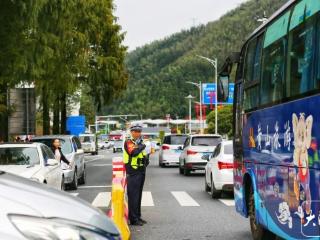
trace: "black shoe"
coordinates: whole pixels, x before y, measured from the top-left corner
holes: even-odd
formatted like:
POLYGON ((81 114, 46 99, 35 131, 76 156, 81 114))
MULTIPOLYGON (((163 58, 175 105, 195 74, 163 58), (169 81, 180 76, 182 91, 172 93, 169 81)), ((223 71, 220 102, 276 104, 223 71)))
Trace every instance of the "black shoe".
POLYGON ((147 224, 147 221, 141 218, 138 220, 144 224, 147 224))
POLYGON ((143 222, 139 220, 138 221, 130 222, 130 225, 135 226, 143 226, 143 222))

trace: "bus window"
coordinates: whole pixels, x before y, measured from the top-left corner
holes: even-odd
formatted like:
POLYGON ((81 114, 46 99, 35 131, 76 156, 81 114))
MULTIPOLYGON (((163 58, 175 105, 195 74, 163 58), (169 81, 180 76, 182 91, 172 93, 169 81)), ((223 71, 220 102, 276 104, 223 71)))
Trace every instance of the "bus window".
POLYGON ((285 56, 286 46, 287 42, 286 37, 289 20, 290 13, 288 11, 270 26, 267 29, 264 41, 263 60, 262 69, 261 92, 261 104, 266 104, 274 102, 282 99, 283 95, 284 78, 285 56))
POLYGON ((261 86, 261 104, 266 104, 274 102, 281 99, 283 95, 283 86, 284 72, 285 60, 286 38, 281 38, 281 39, 273 43, 264 50, 263 57, 262 77, 261 86))
POLYGON ((252 40, 249 44, 247 49, 245 62, 244 75, 244 80, 245 82, 249 82, 253 81, 253 80, 252 76, 254 63, 253 64, 254 58, 256 45, 256 41, 254 40, 252 40))
POLYGON ((252 109, 258 106, 259 102, 259 87, 260 77, 261 61, 262 43, 263 35, 262 35, 257 38, 253 40, 249 43, 246 56, 245 67, 245 79, 244 79, 246 84, 249 82, 253 82, 253 85, 252 85, 245 89, 244 96, 244 108, 245 110, 252 109))
POLYGON ((263 34, 256 39, 253 40, 249 43, 246 56, 245 67, 245 79, 244 77, 245 82, 259 81, 260 80, 261 58, 262 48, 262 44, 263 34))
POLYGON ((316 84, 314 80, 313 73, 313 64, 315 55, 316 47, 315 36, 316 38, 316 20, 314 17, 299 25, 295 28, 289 33, 289 54, 288 71, 287 92, 287 96, 291 97, 294 96, 305 93, 316 88, 316 84))

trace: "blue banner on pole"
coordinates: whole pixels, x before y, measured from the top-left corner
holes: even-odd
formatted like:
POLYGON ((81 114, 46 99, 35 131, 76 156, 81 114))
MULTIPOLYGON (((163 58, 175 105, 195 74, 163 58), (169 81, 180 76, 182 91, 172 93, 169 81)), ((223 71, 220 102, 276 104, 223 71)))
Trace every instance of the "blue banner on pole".
MULTIPOLYGON (((215 104, 215 101, 216 87, 215 83, 206 83, 202 84, 202 104, 208 105, 215 104)), ((229 93, 228 98, 226 102, 218 102, 218 104, 233 104, 234 88, 234 83, 230 83, 229 86, 229 93)))

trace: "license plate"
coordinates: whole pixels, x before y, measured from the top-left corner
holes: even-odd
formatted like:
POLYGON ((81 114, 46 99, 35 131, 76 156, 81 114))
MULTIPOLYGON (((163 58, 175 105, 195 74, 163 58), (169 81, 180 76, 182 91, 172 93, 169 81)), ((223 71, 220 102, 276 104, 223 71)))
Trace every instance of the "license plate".
POLYGON ((202 156, 206 155, 210 156, 212 154, 208 152, 202 154, 204 155, 202 156))
POLYGON ((176 148, 175 153, 181 153, 183 151, 178 149, 177 149, 176 148))

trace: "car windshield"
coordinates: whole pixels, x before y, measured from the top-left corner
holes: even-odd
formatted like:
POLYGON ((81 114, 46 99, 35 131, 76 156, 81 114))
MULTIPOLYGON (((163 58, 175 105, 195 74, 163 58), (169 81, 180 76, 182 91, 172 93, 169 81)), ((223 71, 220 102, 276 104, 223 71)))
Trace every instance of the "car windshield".
POLYGON ((192 140, 192 146, 216 146, 221 142, 221 138, 219 137, 193 137, 192 140))
POLYGON ((228 144, 224 146, 224 154, 228 155, 232 155, 233 153, 233 145, 232 144, 228 144))
POLYGON ((10 147, 6 148, 0 148, 0 165, 29 165, 38 164, 40 161, 37 149, 36 147, 10 147))
POLYGON ((166 136, 163 143, 165 144, 174 145, 183 145, 187 137, 186 135, 178 135, 174 136, 166 136))
MULTIPOLYGON (((73 150, 71 142, 69 139, 63 139, 59 138, 61 146, 61 151, 62 149, 63 154, 69 154, 73 152, 73 150)), ((46 145, 50 148, 52 148, 52 143, 53 139, 57 139, 55 138, 43 138, 39 139, 32 139, 32 142, 38 142, 42 143, 46 145)))
POLYGON ((80 142, 83 143, 89 143, 94 141, 94 140, 93 136, 80 136, 79 139, 80 137, 80 142))

